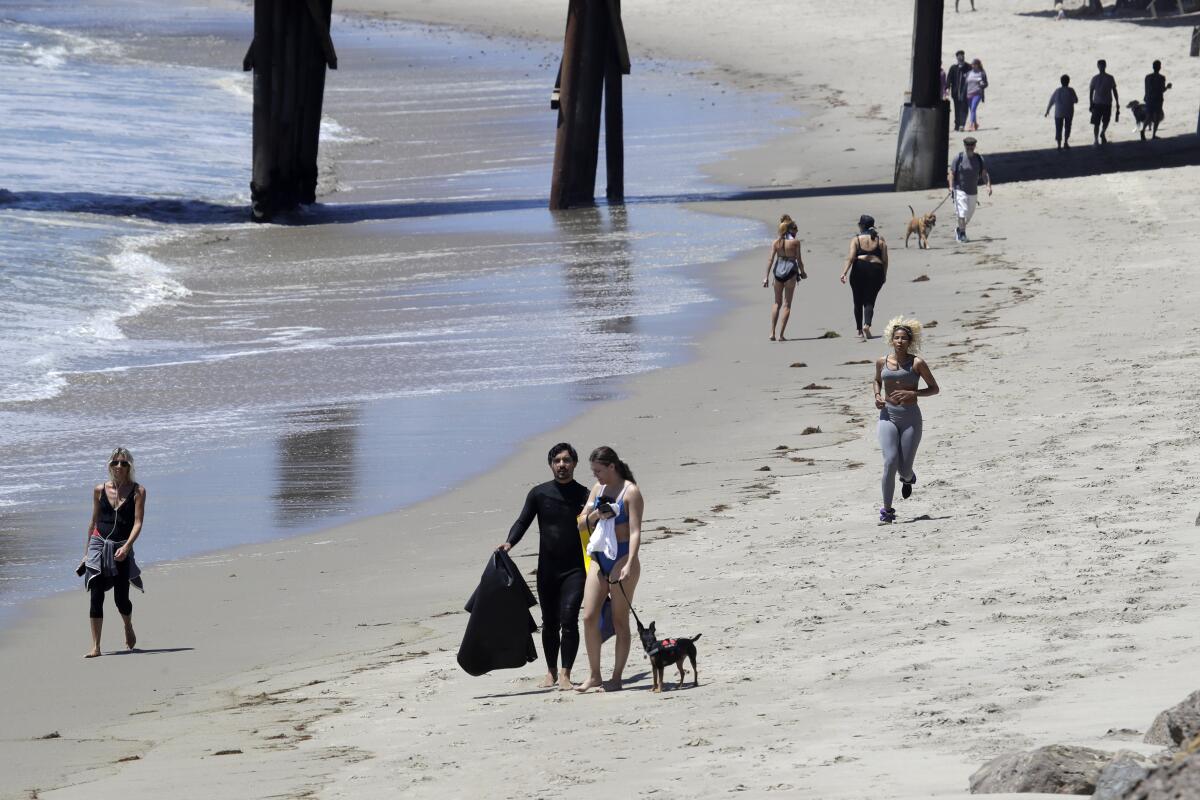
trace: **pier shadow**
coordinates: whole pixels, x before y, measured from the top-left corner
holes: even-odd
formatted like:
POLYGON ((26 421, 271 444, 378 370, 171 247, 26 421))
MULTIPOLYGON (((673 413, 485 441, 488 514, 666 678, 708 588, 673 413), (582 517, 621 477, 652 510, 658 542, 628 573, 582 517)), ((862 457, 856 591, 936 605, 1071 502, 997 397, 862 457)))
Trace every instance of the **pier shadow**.
MULTIPOLYGON (((1138 139, 1110 143, 1098 146, 1091 144, 1092 125, 1079 124, 1072 135, 1084 142, 1061 152, 1053 147, 1040 149, 993 153, 983 152, 994 184, 1072 178, 1132 171, 1142 171, 1200 165, 1200 136, 1188 134, 1143 141, 1138 139)), ((1116 126, 1110 125, 1110 134, 1115 128, 1123 136, 1131 133, 1124 120, 1116 126)), ((1076 116, 1078 122, 1086 123, 1088 118, 1085 113, 1076 116)))
MULTIPOLYGON (((1078 114, 1074 138, 1084 143, 1065 151, 1048 148, 984 154, 996 184, 1025 181, 1059 179, 1114 173, 1200 165, 1200 136, 1190 133, 1150 140, 1120 141, 1097 147, 1090 144, 1091 129, 1086 112, 1078 114)), ((249 206, 179 198, 161 198, 89 192, 0 191, 0 208, 49 212, 88 213, 185 225, 226 224, 250 222, 249 206)), ((309 226, 548 209, 548 197, 404 202, 344 203, 318 203, 278 216, 272 224, 283 226, 309 226)), ((881 182, 807 187, 757 188, 627 196, 625 205, 639 205, 786 200, 892 193, 893 184, 881 182)), ((1123 136, 1131 135, 1132 122, 1109 126, 1123 136)))
MULTIPOLYGON (((1066 10, 1067 21, 1119 22, 1154 27, 1182 27, 1200 24, 1200 11, 1189 11, 1181 15, 1174 9, 1160 11, 1160 16, 1154 17, 1149 10, 1117 10, 1110 7, 1102 14, 1089 13, 1086 9, 1074 8, 1066 10)), ((1058 14, 1055 10, 1043 9, 1034 11, 1018 12, 1017 16, 1040 18, 1054 21, 1058 14)))
POLYGON ((10 191, 0 187, 0 210, 11 209, 44 212, 97 214, 105 216, 142 219, 162 223, 189 225, 223 224, 249 221, 249 208, 245 205, 234 205, 184 198, 160 198, 134 195, 85 192, 10 191))

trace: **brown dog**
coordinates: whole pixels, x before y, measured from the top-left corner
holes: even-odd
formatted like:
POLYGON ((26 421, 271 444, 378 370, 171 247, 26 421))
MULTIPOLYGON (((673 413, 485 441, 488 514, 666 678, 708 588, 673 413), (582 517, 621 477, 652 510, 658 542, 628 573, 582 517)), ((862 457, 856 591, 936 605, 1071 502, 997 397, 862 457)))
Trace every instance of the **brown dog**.
POLYGON ((915 233, 918 237, 918 248, 929 249, 928 238, 929 234, 936 223, 936 215, 932 213, 918 216, 910 204, 909 208, 912 215, 907 225, 905 241, 905 247, 908 247, 910 237, 915 233))

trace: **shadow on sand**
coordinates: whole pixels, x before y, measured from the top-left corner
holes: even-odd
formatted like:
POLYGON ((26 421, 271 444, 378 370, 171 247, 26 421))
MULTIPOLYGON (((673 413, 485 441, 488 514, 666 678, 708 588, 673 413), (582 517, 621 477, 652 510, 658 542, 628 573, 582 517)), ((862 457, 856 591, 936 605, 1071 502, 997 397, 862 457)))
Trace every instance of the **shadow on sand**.
POLYGON ((196 648, 190 647, 177 647, 173 648, 158 648, 154 649, 142 648, 135 648, 131 650, 121 650, 102 653, 104 657, 115 656, 140 655, 164 654, 193 651, 196 648))
MULTIPOLYGON (((1069 178, 1112 173, 1199 165, 1200 161, 1200 137, 1190 133, 1148 141, 1137 140, 1116 142, 1097 147, 1090 143, 1092 130, 1086 113, 1077 114, 1076 140, 1084 143, 1062 152, 1051 148, 985 154, 995 183, 1069 178)), ((0 208, 129 217, 174 224, 195 225, 249 222, 249 207, 178 198, 161 198, 81 192, 23 192, 0 189, 0 208)), ((318 203, 278 217, 273 224, 287 226, 322 225, 499 212, 547 209, 547 197, 436 201, 359 203, 318 203)), ((798 187, 630 196, 626 205, 669 204, 801 199, 888 193, 894 188, 889 182, 815 187, 798 187)), ((1129 128, 1114 124, 1109 130, 1129 134, 1129 128)))

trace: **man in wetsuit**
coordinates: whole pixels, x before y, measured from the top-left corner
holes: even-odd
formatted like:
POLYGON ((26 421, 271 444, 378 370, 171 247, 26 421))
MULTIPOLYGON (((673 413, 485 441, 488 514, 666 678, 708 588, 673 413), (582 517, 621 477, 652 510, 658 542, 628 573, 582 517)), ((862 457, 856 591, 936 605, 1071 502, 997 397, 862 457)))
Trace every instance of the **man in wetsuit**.
POLYGON ((535 517, 538 521, 540 536, 537 576, 538 597, 542 612, 542 643, 548 669, 546 678, 541 685, 548 688, 555 685, 564 690, 573 689, 570 674, 579 646, 578 619, 584 591, 585 576, 581 542, 577 519, 587 501, 589 490, 573 479, 579 456, 569 443, 558 443, 549 451, 548 461, 554 479, 530 489, 521 513, 511 528, 506 542, 498 548, 507 552, 520 541, 535 517), (560 649, 562 667, 558 668, 560 649))

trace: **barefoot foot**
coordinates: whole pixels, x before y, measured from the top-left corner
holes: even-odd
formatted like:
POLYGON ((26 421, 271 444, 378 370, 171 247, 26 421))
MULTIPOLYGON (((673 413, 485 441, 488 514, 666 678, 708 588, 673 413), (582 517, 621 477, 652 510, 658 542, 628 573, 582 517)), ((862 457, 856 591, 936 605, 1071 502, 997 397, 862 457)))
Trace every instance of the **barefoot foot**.
POLYGON ((98 657, 102 655, 102 654, 99 648, 95 648, 87 653, 83 656, 85 659, 98 657))
POLYGON ((557 685, 557 683, 553 675, 548 673, 537 685, 538 688, 552 688, 557 685))
POLYGON ((769 338, 770 341, 776 341, 776 338, 774 334, 772 334, 769 338))
POLYGON ((590 677, 587 680, 575 687, 575 691, 582 693, 586 693, 593 690, 600 692, 605 692, 605 683, 598 678, 590 677))
POLYGON ((557 683, 559 690, 564 691, 568 691, 574 689, 574 685, 571 681, 569 673, 563 672, 559 676, 557 683))
POLYGON ((607 692, 614 692, 623 690, 622 680, 618 678, 603 682, 603 689, 607 692))

